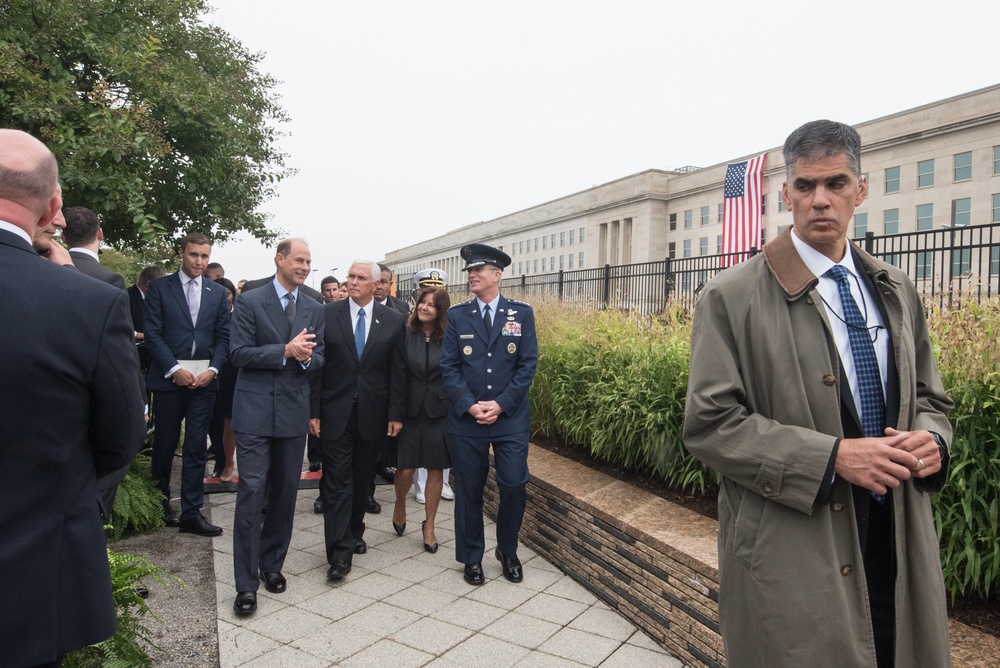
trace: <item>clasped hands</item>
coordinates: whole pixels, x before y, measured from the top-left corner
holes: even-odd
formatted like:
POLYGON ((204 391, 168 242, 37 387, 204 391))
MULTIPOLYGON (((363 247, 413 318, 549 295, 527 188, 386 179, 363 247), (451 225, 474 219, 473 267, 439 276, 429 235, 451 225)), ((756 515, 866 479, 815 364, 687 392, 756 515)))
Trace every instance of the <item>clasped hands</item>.
POLYGON ((309 334, 304 327, 299 334, 286 344, 285 349, 285 358, 293 358, 301 364, 306 364, 311 359, 312 351, 316 344, 313 340, 316 334, 309 334))
POLYGON ((466 411, 475 418, 477 423, 483 425, 488 425, 493 424, 504 410, 494 401, 479 401, 466 411))
POLYGON ((942 463, 939 448, 932 434, 926 430, 912 431, 899 431, 886 427, 884 437, 878 437, 841 440, 838 450, 835 465, 836 474, 855 484, 881 495, 886 494, 889 488, 895 488, 911 477, 924 478, 932 475, 941 470, 942 463))
POLYGON ((196 376, 191 372, 181 368, 172 373, 171 380, 180 387, 186 387, 190 389, 197 389, 208 386, 216 376, 215 371, 209 369, 196 376))

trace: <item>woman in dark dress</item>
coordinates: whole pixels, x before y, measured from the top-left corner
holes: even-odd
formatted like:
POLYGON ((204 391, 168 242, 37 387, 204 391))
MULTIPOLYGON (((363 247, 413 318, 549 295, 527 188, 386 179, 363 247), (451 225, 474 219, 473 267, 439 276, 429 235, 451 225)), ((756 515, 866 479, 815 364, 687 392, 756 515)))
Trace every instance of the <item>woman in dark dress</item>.
POLYGON ((398 535, 404 534, 406 519, 406 497, 410 489, 416 468, 427 468, 428 474, 425 496, 425 520, 422 524, 422 538, 425 550, 434 554, 438 548, 434 527, 436 512, 441 498, 443 469, 451 467, 447 445, 447 420, 449 401, 442 381, 440 361, 441 347, 450 300, 447 290, 440 288, 422 288, 406 329, 407 404, 404 427, 400 432, 397 448, 397 470, 394 481, 396 497, 392 523, 398 535))

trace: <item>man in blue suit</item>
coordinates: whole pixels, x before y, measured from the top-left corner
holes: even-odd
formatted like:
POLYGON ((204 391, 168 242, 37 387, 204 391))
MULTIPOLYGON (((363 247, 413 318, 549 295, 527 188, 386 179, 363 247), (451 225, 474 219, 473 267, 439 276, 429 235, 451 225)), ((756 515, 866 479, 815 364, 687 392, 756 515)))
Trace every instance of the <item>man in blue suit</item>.
POLYGON ((156 427, 153 446, 153 474, 164 497, 164 517, 168 526, 180 526, 180 532, 206 536, 221 535, 222 528, 209 523, 201 513, 204 499, 204 475, 207 456, 206 439, 218 387, 217 376, 227 357, 229 345, 229 325, 228 302, 224 288, 202 277, 208 263, 212 245, 211 238, 199 233, 190 233, 180 241, 181 270, 149 283, 146 306, 144 341, 152 359, 147 376, 147 387, 154 395, 153 409, 156 427), (182 452, 181 514, 178 519, 169 505, 171 469, 182 421, 186 424, 182 452))
POLYGON ((270 593, 283 593, 287 583, 281 572, 291 536, 296 500, 310 415, 310 375, 318 373, 324 363, 324 325, 322 305, 304 294, 301 286, 311 274, 311 252, 302 239, 287 239, 278 244, 275 262, 278 271, 270 284, 243 293, 234 305, 230 362, 239 369, 233 407, 232 427, 235 432, 239 475, 233 533, 234 575, 237 594, 233 607, 237 615, 251 615, 257 608, 258 578, 270 593), (267 493, 267 512, 261 528, 260 517, 267 493))
POLYGON ((523 576, 517 553, 518 535, 526 503, 525 486, 528 480, 527 459, 530 422, 528 392, 535 373, 538 354, 533 312, 529 304, 504 297, 498 290, 503 271, 512 261, 505 252, 480 243, 462 247, 470 289, 477 298, 450 308, 441 352, 442 376, 452 405, 449 414, 449 450, 457 481, 455 514, 456 559, 465 565, 464 579, 473 586, 485 583, 481 562, 484 551, 483 492, 489 469, 489 449, 492 444, 499 497, 496 558, 500 561, 505 579, 521 583, 523 576))

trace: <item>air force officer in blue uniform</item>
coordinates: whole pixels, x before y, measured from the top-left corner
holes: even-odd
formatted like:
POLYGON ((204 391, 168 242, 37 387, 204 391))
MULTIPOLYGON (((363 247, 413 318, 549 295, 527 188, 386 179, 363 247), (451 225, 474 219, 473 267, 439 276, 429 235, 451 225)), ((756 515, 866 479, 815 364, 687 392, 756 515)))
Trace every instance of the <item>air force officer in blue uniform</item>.
POLYGON ((489 449, 492 444, 500 500, 497 521, 497 558, 501 563, 504 578, 512 582, 522 581, 522 568, 517 556, 518 535, 525 507, 529 429, 529 407, 528 392, 535 373, 538 352, 533 313, 529 304, 503 297, 498 291, 503 269, 512 263, 508 254, 484 244, 470 244, 461 249, 470 288, 477 298, 450 308, 441 353, 442 374, 451 404, 448 420, 451 459, 457 480, 455 518, 457 561, 465 564, 464 579, 475 586, 485 582, 481 561, 484 553, 483 494, 489 467, 489 449))

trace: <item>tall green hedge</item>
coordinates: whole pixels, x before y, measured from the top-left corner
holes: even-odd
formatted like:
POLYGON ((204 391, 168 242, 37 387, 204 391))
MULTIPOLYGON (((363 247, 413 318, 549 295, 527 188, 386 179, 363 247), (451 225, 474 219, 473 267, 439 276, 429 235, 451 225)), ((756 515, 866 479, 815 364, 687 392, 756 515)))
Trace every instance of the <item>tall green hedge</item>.
MULTIPOLYGON (((559 304, 543 304, 536 307, 540 353, 537 372, 530 396, 534 426, 540 433, 585 447, 594 456, 637 472, 658 476, 690 492, 704 494, 715 491, 715 474, 687 452, 681 440, 689 362, 690 319, 678 311, 649 318, 613 311, 583 310, 559 304)), ((967 304, 960 310, 930 312, 929 321, 943 381, 956 406, 951 416, 955 431, 950 479, 944 491, 934 497, 933 505, 941 546, 946 587, 951 595, 970 594, 995 598, 1000 581, 1000 547, 998 511, 1000 492, 1000 300, 981 304, 967 304)))

